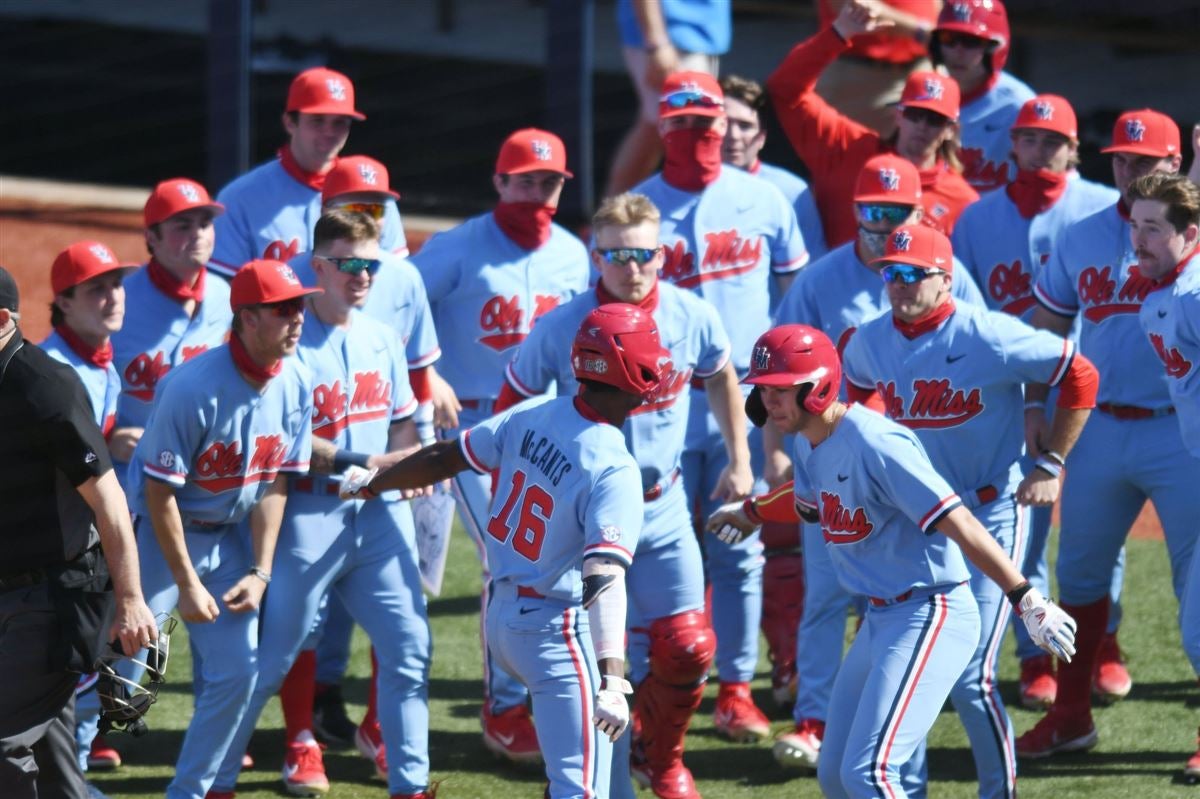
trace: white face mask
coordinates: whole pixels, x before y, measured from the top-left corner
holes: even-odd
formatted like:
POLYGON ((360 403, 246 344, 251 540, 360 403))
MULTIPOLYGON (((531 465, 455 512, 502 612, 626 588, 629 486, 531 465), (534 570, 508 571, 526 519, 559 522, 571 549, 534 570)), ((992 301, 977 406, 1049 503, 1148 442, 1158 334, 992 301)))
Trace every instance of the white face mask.
POLYGON ((858 229, 858 236, 864 250, 873 258, 881 258, 885 253, 887 240, 891 233, 889 232, 873 232, 860 225, 858 229))

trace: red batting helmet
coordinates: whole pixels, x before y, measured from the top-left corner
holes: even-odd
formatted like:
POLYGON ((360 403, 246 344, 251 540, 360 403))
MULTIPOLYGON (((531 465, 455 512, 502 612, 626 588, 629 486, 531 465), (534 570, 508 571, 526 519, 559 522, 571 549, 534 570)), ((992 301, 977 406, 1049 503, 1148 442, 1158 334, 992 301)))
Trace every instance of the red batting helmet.
MULTIPOLYGON (((993 43, 990 53, 990 67, 993 72, 1000 72, 1006 63, 1010 48, 1010 29, 1005 8, 1001 0, 952 0, 945 3, 939 15, 934 31, 953 31, 985 39, 993 43)), ((942 62, 936 35, 931 42, 931 52, 937 62, 942 62)))
POLYGON ((790 324, 773 328, 760 336, 754 346, 749 373, 742 383, 777 387, 806 386, 811 387, 801 403, 805 411, 819 415, 837 399, 841 381, 841 367, 839 355, 831 340, 821 331, 806 325, 790 324))
POLYGON ((648 401, 652 400, 659 387, 661 379, 671 371, 670 353, 662 347, 657 327, 649 312, 622 302, 601 305, 586 316, 577 332, 572 349, 572 367, 576 379, 608 384, 648 401))

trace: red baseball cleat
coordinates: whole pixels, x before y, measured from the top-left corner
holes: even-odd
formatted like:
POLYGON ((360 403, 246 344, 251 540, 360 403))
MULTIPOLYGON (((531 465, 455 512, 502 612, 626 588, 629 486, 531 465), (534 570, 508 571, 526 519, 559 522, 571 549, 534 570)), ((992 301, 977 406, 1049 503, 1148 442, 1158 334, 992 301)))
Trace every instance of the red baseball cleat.
POLYGON ((740 742, 755 742, 766 738, 770 732, 769 721, 759 708, 754 704, 748 683, 731 683, 721 682, 714 714, 714 725, 719 733, 732 740, 740 742))
POLYGON ((211 789, 205 793, 205 799, 235 799, 236 795, 235 791, 224 791, 211 789))
POLYGON ((436 799, 439 786, 439 782, 433 782, 429 787, 422 791, 416 793, 398 794, 392 794, 389 799, 436 799))
POLYGON ((796 768, 816 771, 825 728, 825 722, 813 719, 804 719, 795 725, 795 729, 778 736, 772 750, 774 756, 778 763, 786 768, 796 768))
POLYGON ((1055 674, 1053 658, 1049 655, 1038 655, 1021 661, 1019 682, 1021 702, 1026 709, 1037 710, 1048 710, 1057 696, 1057 680, 1055 674))
POLYGON ((329 791, 329 784, 324 767, 321 747, 312 736, 310 732, 305 731, 300 733, 292 743, 288 744, 282 774, 285 788, 289 794, 297 796, 314 797, 323 795, 329 791))
POLYGON ((1132 686, 1132 679, 1125 665, 1115 634, 1105 634, 1101 641, 1096 660, 1093 675, 1093 692, 1098 700, 1104 703, 1116 702, 1128 695, 1132 686))
POLYGON ((542 757, 535 729, 527 707, 521 704, 497 714, 492 714, 489 703, 485 703, 481 715, 484 745, 491 751, 516 763, 526 764, 541 763, 542 757))
POLYGON ((87 761, 88 771, 103 770, 109 770, 117 768, 123 763, 118 751, 109 744, 103 736, 98 734, 93 739, 87 761))
POLYGON ((364 723, 357 728, 355 736, 355 744, 360 753, 368 760, 375 761, 378 751, 383 748, 382 734, 377 720, 371 723, 364 723))
POLYGON ((1062 752, 1087 750, 1098 744, 1098 734, 1089 713, 1069 716, 1065 713, 1052 708, 1033 728, 1017 739, 1016 746, 1018 757, 1030 759, 1040 759, 1062 752))
POLYGON ((1198 732, 1197 741, 1197 747, 1198 751, 1189 758, 1184 769, 1184 773, 1189 782, 1195 782, 1200 781, 1200 732, 1198 732))
POLYGON ((630 767, 631 774, 637 783, 643 787, 648 788, 660 799, 701 799, 690 770, 679 759, 660 769, 656 769, 643 759, 633 758, 630 767))

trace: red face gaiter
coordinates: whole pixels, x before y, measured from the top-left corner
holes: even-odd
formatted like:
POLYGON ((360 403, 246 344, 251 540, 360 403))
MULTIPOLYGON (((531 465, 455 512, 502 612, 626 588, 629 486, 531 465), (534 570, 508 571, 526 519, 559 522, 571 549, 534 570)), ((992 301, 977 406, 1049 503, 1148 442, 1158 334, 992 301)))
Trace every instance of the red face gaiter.
POLYGON ((493 212, 494 218, 504 234, 525 250, 535 250, 547 242, 550 236, 552 219, 558 208, 535 202, 498 202, 493 212))
POLYGON ((1006 187, 1007 195, 1012 199, 1023 218, 1029 219, 1051 208, 1061 197, 1066 189, 1068 177, 1067 173, 1055 173, 1046 169, 1026 170, 1018 169, 1016 179, 1006 187))
POLYGON ((261 366, 253 359, 246 349, 239 335, 234 334, 229 337, 229 349, 233 361, 237 368, 252 380, 258 383, 264 384, 281 372, 283 367, 282 360, 277 361, 270 367, 261 366))
POLYGON ((663 135, 665 158, 662 172, 664 180, 670 185, 683 191, 698 192, 718 178, 721 167, 720 149, 723 137, 711 129, 690 128, 671 131, 663 135))

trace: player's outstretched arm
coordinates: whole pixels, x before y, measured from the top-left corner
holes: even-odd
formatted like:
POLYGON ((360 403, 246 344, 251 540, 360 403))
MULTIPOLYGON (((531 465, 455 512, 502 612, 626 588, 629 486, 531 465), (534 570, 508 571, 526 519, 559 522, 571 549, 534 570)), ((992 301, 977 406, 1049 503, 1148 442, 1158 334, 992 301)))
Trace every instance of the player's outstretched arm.
POLYGON ((146 502, 155 536, 165 560, 180 593, 178 607, 184 622, 201 623, 214 621, 220 612, 215 600, 201 583, 187 552, 182 521, 179 512, 174 489, 171 485, 147 475, 144 488, 146 502))
POLYGON ((1026 581, 1017 567, 970 511, 961 505, 955 508, 937 523, 936 528, 957 543, 965 556, 989 578, 1003 589, 1025 624, 1031 637, 1038 646, 1068 662, 1074 654, 1075 621, 1054 603, 1044 597, 1026 581))
POLYGON ((1029 453, 1036 458, 1035 465, 1020 483, 1016 494, 1018 502, 1028 505, 1041 506, 1051 505, 1058 498, 1065 459, 1075 444, 1095 404, 1100 377, 1093 364, 1081 353, 1076 352, 1067 373, 1059 384, 1060 393, 1052 424, 1044 439, 1044 446, 1039 450, 1033 450, 1029 453))
POLYGON ((624 676, 624 649, 627 602, 624 565, 606 557, 594 556, 584 560, 582 572, 583 584, 583 607, 589 613, 589 628, 601 675, 601 684, 596 696, 594 722, 595 726, 613 741, 620 737, 630 720, 627 696, 632 693, 632 688, 624 676))
POLYGON ((250 512, 250 524, 254 563, 248 574, 242 577, 222 598, 229 610, 238 613, 252 611, 259 607, 270 577, 276 543, 281 525, 287 497, 287 476, 281 473, 276 478, 263 496, 250 512))
MULTIPOLYGON (((1026 407, 1024 419, 1027 452, 1035 454, 1048 448, 1049 426, 1046 420, 1045 405, 1049 392, 1049 385, 1029 383, 1026 387, 1026 407)), ((1065 338, 1069 332, 1073 322, 1072 318, 1053 313, 1043 306, 1036 305, 1029 324, 1036 329, 1045 329, 1065 338)))
POLYGON ((373 498, 385 491, 415 489, 445 480, 470 467, 461 449, 458 439, 436 442, 423 448, 392 466, 355 486, 343 490, 343 495, 363 499, 373 498))
POLYGON ((729 463, 722 471, 710 498, 731 501, 745 498, 753 489, 753 474, 751 468, 745 417, 742 411, 742 397, 738 385, 737 374, 731 362, 727 362, 722 370, 705 380, 705 390, 724 442, 729 463))

